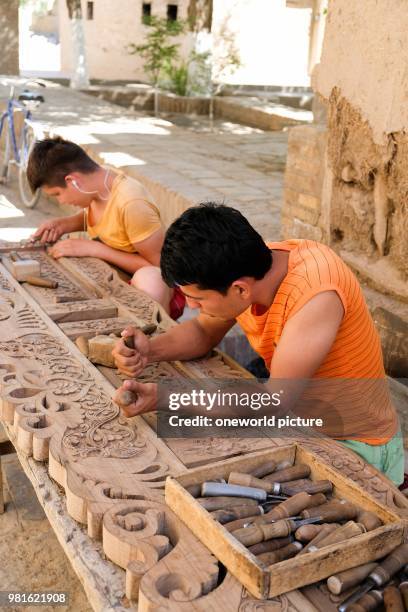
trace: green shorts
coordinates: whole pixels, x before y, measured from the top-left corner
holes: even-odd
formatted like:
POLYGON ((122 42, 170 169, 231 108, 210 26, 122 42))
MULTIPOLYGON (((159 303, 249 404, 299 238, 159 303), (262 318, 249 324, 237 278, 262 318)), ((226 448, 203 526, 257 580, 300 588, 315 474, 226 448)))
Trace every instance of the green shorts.
POLYGON ((372 445, 358 441, 350 440, 339 440, 343 445, 352 450, 361 457, 368 463, 372 465, 386 476, 397 486, 401 485, 404 480, 404 454, 403 439, 401 429, 386 444, 380 445, 372 445))

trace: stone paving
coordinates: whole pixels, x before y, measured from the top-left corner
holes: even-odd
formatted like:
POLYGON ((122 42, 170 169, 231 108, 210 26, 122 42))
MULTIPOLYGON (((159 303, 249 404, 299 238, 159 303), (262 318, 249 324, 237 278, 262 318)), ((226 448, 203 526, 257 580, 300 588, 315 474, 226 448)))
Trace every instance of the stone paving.
MULTIPOLYGON (((65 591, 70 599, 69 607, 59 608, 63 610, 75 610, 75 612, 92 612, 80 583, 61 547, 37 499, 30 482, 23 471, 15 454, 2 456, 2 468, 4 476, 5 513, 0 515, 0 574, 0 590, 47 592, 65 591), (8 563, 2 563, 6 558, 8 563)), ((52 612, 56 606, 12 606, 5 608, 10 612, 35 612, 40 609, 44 612, 52 612)), ((0 439, 5 436, 0 423, 0 439)))
MULTIPOLYGON (((165 224, 169 223, 189 205, 205 200, 222 201, 239 209, 266 239, 279 239, 280 215, 283 187, 283 172, 286 158, 287 132, 270 132, 217 120, 211 133, 207 120, 202 117, 195 119, 173 115, 167 119, 150 117, 66 88, 47 81, 47 88, 41 91, 47 101, 34 114, 46 130, 73 140, 89 149, 103 161, 143 180, 151 189, 161 208, 165 224)), ((0 104, 6 99, 10 83, 22 83, 21 79, 2 77, 0 81, 0 104)))

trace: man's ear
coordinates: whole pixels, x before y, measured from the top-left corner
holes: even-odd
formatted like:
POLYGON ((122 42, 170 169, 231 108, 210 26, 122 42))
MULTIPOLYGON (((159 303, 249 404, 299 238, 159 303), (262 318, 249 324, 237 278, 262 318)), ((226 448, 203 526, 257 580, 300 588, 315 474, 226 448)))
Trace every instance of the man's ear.
POLYGON ((70 174, 69 174, 64 177, 65 183, 65 187, 69 187, 72 183, 72 181, 76 180, 75 177, 76 176, 72 173, 70 174))
POLYGON ((64 178, 66 186, 68 186, 74 181, 78 181, 80 177, 80 175, 79 174, 75 172, 70 172, 72 173, 67 174, 64 178))
POLYGON ((252 290, 252 284, 251 279, 244 277, 239 279, 238 279, 232 283, 231 287, 236 295, 243 299, 247 299, 251 296, 252 290))

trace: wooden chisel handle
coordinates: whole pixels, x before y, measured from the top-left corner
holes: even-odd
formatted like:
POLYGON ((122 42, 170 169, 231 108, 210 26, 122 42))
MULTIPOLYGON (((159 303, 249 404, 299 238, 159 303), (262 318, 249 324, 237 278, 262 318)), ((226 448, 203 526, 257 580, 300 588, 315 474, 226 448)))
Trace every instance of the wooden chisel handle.
POLYGON ((197 483, 186 487, 186 489, 190 494, 192 497, 197 498, 201 496, 201 483, 197 483))
POLYGON ((272 520, 286 518, 290 516, 296 516, 305 509, 323 504, 326 500, 325 494, 320 493, 312 495, 305 493, 299 493, 295 495, 277 505, 265 515, 265 519, 272 520))
POLYGON ((249 474, 242 473, 238 472, 231 472, 228 479, 228 484, 241 486, 246 487, 251 487, 260 488, 270 494, 273 490, 273 484, 264 481, 249 474))
POLYGON ((363 511, 357 515, 356 521, 361 524, 363 524, 367 531, 373 530, 382 525, 382 522, 377 515, 372 512, 368 511, 363 511))
POLYGON ((267 552, 257 555, 257 559, 263 563, 268 566, 290 558, 294 556, 299 553, 302 548, 302 544, 298 542, 294 542, 284 547, 272 552, 267 552))
POLYGON ((348 521, 346 524, 339 527, 330 533, 322 539, 317 543, 313 545, 309 544, 308 551, 311 552, 322 548, 329 545, 337 543, 342 542, 358 535, 360 535, 366 531, 363 525, 361 525, 352 521, 348 521))
POLYGON ((222 524, 228 523, 237 520, 241 518, 247 518, 253 516, 258 516, 264 514, 263 508, 259 505, 256 509, 252 506, 242 505, 244 506, 238 506, 234 508, 228 509, 221 509, 211 512, 211 516, 216 520, 222 524))
POLYGON ((304 525, 300 527, 296 530, 295 535, 296 540, 303 542, 311 542, 322 530, 328 526, 330 527, 330 532, 335 530, 337 527, 341 527, 339 523, 324 523, 322 524, 318 524, 304 525))
MULTIPOLYGON (((202 483, 200 482, 201 483, 197 483, 187 486, 186 489, 190 494, 192 497, 197 498, 201 497, 201 491, 202 483)), ((226 481, 222 479, 218 479, 219 482, 224 482, 226 481)), ((244 503, 241 505, 244 505, 245 501, 244 503)))
POLYGON ((59 282, 48 279, 41 277, 32 276, 29 276, 25 277, 23 282, 26 282, 31 285, 48 288, 54 288, 54 289, 58 287, 58 283, 59 282))
POLYGON ((324 538, 338 527, 338 524, 334 523, 330 524, 325 524, 322 528, 316 535, 309 543, 308 545, 304 547, 302 551, 298 554, 302 555, 308 553, 310 548, 313 546, 316 546, 317 543, 324 538))
POLYGON ((251 500, 246 498, 235 498, 219 496, 217 497, 201 498, 197 498, 197 500, 203 508, 209 511, 213 511, 221 509, 230 509, 237 506, 251 506, 254 508, 258 508, 258 504, 255 500, 251 500))
POLYGON ((278 471, 274 472, 263 479, 268 482, 274 482, 278 483, 287 482, 293 480, 297 480, 301 478, 306 478, 310 476, 311 470, 309 466, 304 464, 300 464, 278 471))
POLYGON ((404 581, 400 583, 399 588, 401 592, 406 610, 408 610, 408 581, 404 581))
POLYGON ((293 522, 290 520, 284 520, 273 523, 256 525, 246 528, 239 529, 232 532, 233 536, 246 546, 251 546, 268 539, 283 537, 289 536, 293 529, 293 522))
POLYGON ((134 338, 133 334, 128 336, 125 336, 123 339, 125 346, 130 349, 135 349, 134 338))
POLYGON ((248 547, 249 551, 256 555, 267 552, 272 552, 276 550, 286 546, 294 541, 293 535, 291 535, 286 537, 268 540, 259 543, 248 547))
POLYGON ((377 609, 383 601, 383 597, 382 592, 377 590, 373 590, 363 596, 356 602, 347 607, 347 612, 370 612, 377 609))
POLYGON ((376 583, 379 587, 387 583, 394 574, 398 572, 402 567, 408 563, 408 542, 400 545, 389 554, 373 571, 370 576, 376 583))
POLYGON ((338 522, 344 520, 352 520, 356 518, 358 511, 356 507, 349 502, 342 503, 338 501, 332 501, 322 505, 307 509, 301 512, 302 518, 311 518, 317 516, 321 516, 323 522, 338 522))
POLYGON ((397 586, 387 586, 383 592, 383 599, 384 605, 386 612, 405 612, 405 608, 402 596, 397 586))
MULTIPOLYGON (((157 325, 155 324, 148 324, 146 325, 141 327, 140 329, 145 335, 149 335, 153 333, 157 329, 157 325)), ((134 337, 133 335, 130 335, 123 337, 124 345, 131 349, 135 349, 134 337)))
POLYGON ((250 523, 251 524, 255 524, 256 520, 260 518, 262 518, 258 515, 251 515, 251 516, 235 520, 224 524, 224 528, 231 532, 231 533, 236 530, 239 529, 243 528, 246 524, 250 523))
POLYGON ((293 495, 297 493, 302 491, 306 492, 310 494, 325 493, 331 493, 333 488, 333 484, 328 480, 314 481, 316 482, 311 481, 305 483, 300 481, 296 482, 285 483, 281 484, 280 488, 280 492, 286 495, 293 495))
POLYGON ((374 561, 339 573, 329 577, 327 580, 327 586, 329 591, 334 594, 338 595, 351 588, 361 583, 377 565, 374 561))
POLYGON ((256 477, 257 478, 261 478, 267 475, 273 473, 276 468, 276 462, 272 460, 262 464, 256 468, 255 468, 250 472, 252 476, 256 477))
POLYGON ((124 390, 118 389, 114 394, 112 398, 115 403, 124 408, 136 402, 138 398, 137 394, 129 390, 124 390))

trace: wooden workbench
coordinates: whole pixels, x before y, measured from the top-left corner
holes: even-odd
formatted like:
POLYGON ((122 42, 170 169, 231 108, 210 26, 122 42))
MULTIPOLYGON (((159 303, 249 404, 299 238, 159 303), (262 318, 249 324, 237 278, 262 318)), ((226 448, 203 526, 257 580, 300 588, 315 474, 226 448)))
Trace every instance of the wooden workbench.
MULTIPOLYGON (((156 322, 159 333, 174 324, 162 309, 149 298, 123 282, 107 264, 91 258, 66 258, 56 262, 39 249, 28 254, 41 262, 41 275, 58 280, 58 289, 46 289, 17 283, 1 265, 0 270, 0 384, 2 400, 1 418, 59 540, 84 586, 91 605, 96 610, 181 610, 240 611, 265 610, 301 612, 337 609, 323 587, 312 586, 263 602, 253 599, 230 574, 223 575, 216 560, 164 504, 163 487, 166 476, 178 474, 195 466, 287 443, 283 438, 243 439, 159 439, 154 432, 152 418, 123 419, 110 398, 115 386, 121 382, 114 371, 93 366, 70 340, 83 332, 102 333, 130 322, 140 325, 156 322)), ((387 479, 353 453, 333 441, 310 437, 302 440, 308 449, 358 483, 370 494, 406 518, 408 514, 408 501, 387 479)), ((152 381, 165 378, 241 377, 246 375, 240 366, 221 354, 193 362, 154 364, 147 368, 139 380, 152 381)))

